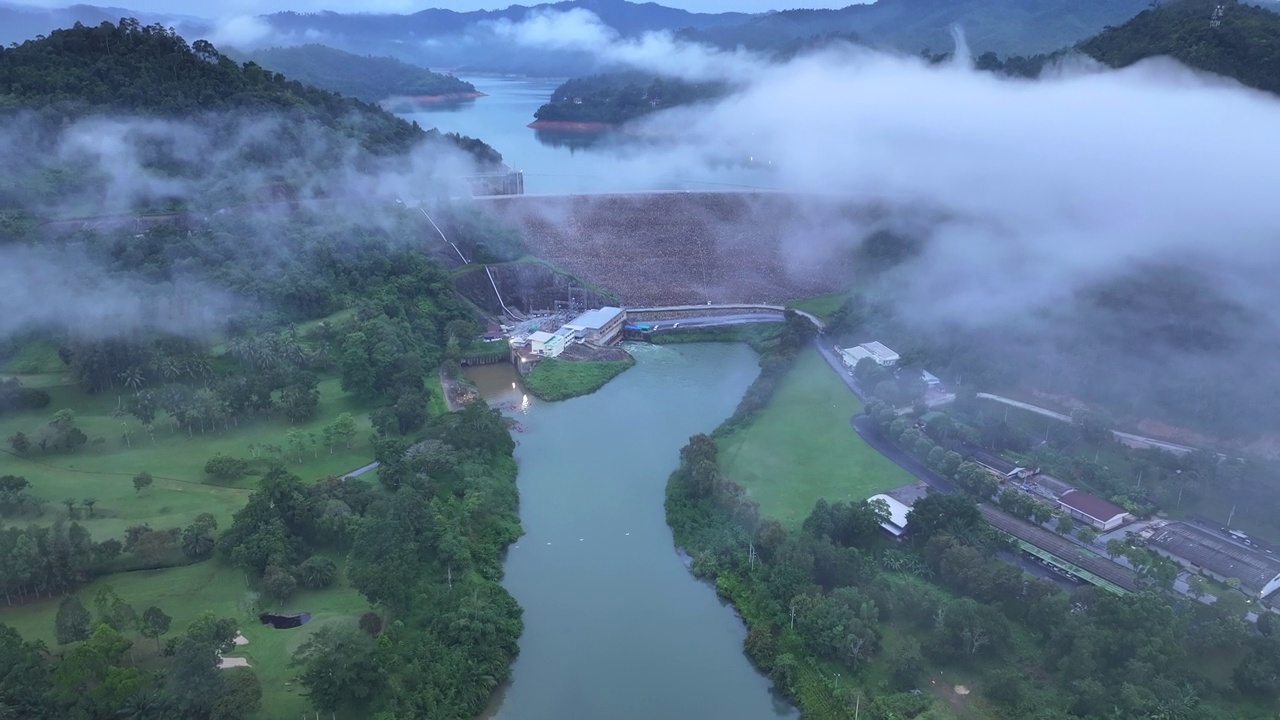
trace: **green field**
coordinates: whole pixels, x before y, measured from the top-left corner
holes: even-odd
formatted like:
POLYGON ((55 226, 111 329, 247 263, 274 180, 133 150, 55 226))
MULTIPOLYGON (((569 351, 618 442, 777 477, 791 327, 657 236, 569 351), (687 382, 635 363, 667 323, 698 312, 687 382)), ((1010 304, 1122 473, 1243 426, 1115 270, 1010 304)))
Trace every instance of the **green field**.
POLYGON ((558 401, 595 392, 635 363, 633 358, 614 361, 583 361, 549 358, 539 362, 522 381, 524 385, 532 394, 545 401, 558 401))
MULTIPOLYGON (((67 512, 60 502, 65 498, 98 498, 93 517, 86 517, 82 507, 77 514, 96 541, 123 537, 125 527, 146 522, 156 529, 188 525, 200 512, 212 512, 224 528, 233 512, 242 505, 256 482, 252 476, 229 485, 211 480, 203 471, 204 463, 217 452, 250 459, 250 444, 287 446, 286 433, 292 426, 282 418, 261 419, 190 435, 181 429, 175 432, 163 414, 155 422, 155 441, 148 439, 137 420, 131 416, 111 417, 118 401, 116 394, 87 395, 58 376, 58 375, 21 376, 25 385, 45 387, 54 399, 46 409, 0 416, 0 442, 20 431, 31 433, 50 419, 55 411, 68 407, 76 412, 76 423, 91 440, 101 436, 105 441, 99 452, 89 444, 74 452, 49 454, 34 452, 24 457, 0 454, 4 472, 25 476, 32 484, 32 494, 49 501, 42 523, 67 512), (145 470, 155 476, 155 486, 139 495, 133 491, 132 476, 145 470), (129 447, 121 438, 126 428, 134 433, 129 447)), ((321 446, 307 451, 301 463, 290 457, 285 467, 307 480, 343 473, 367 464, 370 458, 368 410, 341 393, 338 378, 326 378, 319 383, 320 403, 317 418, 296 427, 316 433, 343 411, 353 413, 359 431, 350 448, 339 446, 331 453, 321 446)))
MULTIPOLYGON (((76 593, 87 608, 93 609, 93 597, 102 585, 110 585, 123 600, 132 604, 139 613, 151 604, 159 607, 173 618, 169 636, 180 633, 203 612, 236 619, 249 643, 227 654, 247 659, 263 685, 263 706, 257 717, 266 719, 298 717, 308 708, 303 688, 293 681, 294 669, 288 666, 295 650, 319 627, 340 622, 355 623, 360 615, 369 609, 369 604, 358 592, 346 586, 341 571, 335 587, 322 591, 299 590, 284 606, 258 600, 258 594, 246 586, 244 572, 212 561, 167 570, 121 573, 86 585, 76 593), (283 612, 310 612, 313 620, 298 629, 275 630, 256 621, 259 610, 277 610, 283 612)), ((60 599, 56 598, 3 609, 0 618, 27 638, 41 640, 55 649, 54 620, 60 599)), ((134 636, 136 661, 144 665, 155 655, 155 644, 149 639, 134 636)), ((343 558, 335 557, 343 569, 343 558)))
POLYGON ((864 499, 879 492, 914 481, 910 475, 861 441, 850 425, 850 418, 861 410, 862 405, 815 349, 806 350, 801 354, 767 407, 745 427, 720 440, 720 469, 745 488, 760 505, 761 515, 779 520, 789 527, 798 527, 820 497, 831 501, 864 499))
POLYGON ((830 320, 831 316, 840 308, 849 297, 849 293, 842 292, 838 293, 829 293, 784 303, 786 307, 807 312, 825 321, 830 320))
MULTIPOLYGON (((286 434, 293 426, 282 418, 267 418, 192 434, 174 429, 162 413, 155 422, 155 441, 148 439, 135 417, 112 417, 119 400, 114 392, 87 396, 59 372, 48 372, 58 359, 37 346, 20 357, 22 369, 40 369, 45 373, 17 375, 27 386, 45 388, 54 399, 46 409, 0 416, 0 449, 8 450, 7 438, 19 431, 31 433, 64 407, 76 411, 76 423, 90 439, 105 438, 99 450, 88 444, 76 452, 19 456, 0 452, 0 474, 18 474, 30 480, 33 494, 48 501, 43 517, 16 518, 15 522, 45 524, 68 515, 62 499, 97 498, 91 518, 83 507, 77 507, 77 520, 89 530, 94 540, 123 539, 126 527, 145 523, 156 529, 186 526, 200 513, 211 512, 224 530, 257 483, 252 475, 230 484, 213 480, 203 473, 204 463, 217 452, 251 459, 250 444, 287 447, 286 434), (144 470, 155 476, 154 486, 138 495, 133 488, 132 476, 144 470), (126 428, 134 432, 130 447, 121 439, 126 428)), ((246 656, 264 685, 262 718, 298 717, 308 708, 288 664, 293 652, 317 627, 344 619, 353 622, 369 605, 359 593, 343 586, 323 591, 300 591, 280 610, 312 612, 313 622, 297 630, 277 631, 257 623, 255 598, 242 571, 214 561, 156 571, 117 573, 84 586, 77 593, 89 608, 99 586, 109 584, 139 611, 156 604, 174 618, 170 635, 182 631, 201 611, 239 619, 250 644, 232 655, 246 656)), ((343 412, 352 412, 359 430, 350 448, 338 446, 331 453, 322 446, 309 449, 300 461, 290 456, 285 467, 307 481, 352 470, 370 462, 368 409, 345 395, 336 376, 319 382, 320 404, 316 419, 295 427, 315 433, 343 412)), ((0 621, 15 627, 24 637, 43 640, 54 648, 53 621, 59 598, 12 607, 0 605, 0 621)), ((146 663, 155 646, 140 638, 135 649, 139 663, 146 663)), ((375 474, 363 478, 376 483, 375 474)))

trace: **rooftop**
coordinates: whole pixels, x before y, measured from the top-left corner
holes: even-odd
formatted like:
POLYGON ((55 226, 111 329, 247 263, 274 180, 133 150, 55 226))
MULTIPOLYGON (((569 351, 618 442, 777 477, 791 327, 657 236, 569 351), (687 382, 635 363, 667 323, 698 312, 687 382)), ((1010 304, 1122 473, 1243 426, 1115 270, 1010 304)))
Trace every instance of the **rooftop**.
POLYGON ((872 341, 859 346, 883 362, 895 362, 899 359, 899 355, 888 347, 877 341, 872 341))
POLYGON ((1221 577, 1234 577, 1239 579, 1242 586, 1255 592, 1261 592, 1280 575, 1280 561, 1273 557, 1239 545, 1184 523, 1171 523, 1157 530, 1148 541, 1150 545, 1175 555, 1221 577))
POLYGON ((528 338, 530 342, 544 343, 548 342, 554 337, 553 334, 543 331, 535 331, 534 333, 530 334, 528 338))
POLYGON ((1125 515, 1127 511, 1105 500, 1079 490, 1073 489, 1062 494, 1057 498, 1060 503, 1083 514, 1102 522, 1107 522, 1120 515, 1125 515))
POLYGON ((878 494, 868 498, 868 502, 875 500, 882 500, 888 505, 890 516, 889 522, 881 525, 887 530, 895 535, 902 535, 907 525, 907 515, 911 511, 911 507, 886 494, 878 494))
POLYGON ((615 319, 624 312, 621 308, 613 307, 604 307, 585 312, 565 325, 569 327, 578 327, 596 330, 600 329, 615 319))

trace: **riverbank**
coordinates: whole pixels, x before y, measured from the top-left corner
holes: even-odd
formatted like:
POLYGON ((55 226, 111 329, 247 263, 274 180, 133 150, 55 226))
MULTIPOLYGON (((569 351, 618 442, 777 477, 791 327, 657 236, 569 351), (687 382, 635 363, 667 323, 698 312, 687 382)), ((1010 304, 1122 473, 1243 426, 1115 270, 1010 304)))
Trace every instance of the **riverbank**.
POLYGON ((534 129, 574 132, 603 132, 615 129, 617 126, 609 123, 597 122, 551 121, 538 120, 528 124, 527 127, 534 129))

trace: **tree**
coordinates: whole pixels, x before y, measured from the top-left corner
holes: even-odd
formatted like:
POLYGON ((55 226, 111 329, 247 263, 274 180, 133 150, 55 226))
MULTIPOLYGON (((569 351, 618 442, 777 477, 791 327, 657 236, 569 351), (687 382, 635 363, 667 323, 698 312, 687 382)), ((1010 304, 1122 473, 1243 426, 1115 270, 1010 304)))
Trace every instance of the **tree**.
POLYGON ((282 602, 292 596, 297 586, 297 582, 287 570, 277 565, 272 565, 267 567, 262 580, 264 589, 269 596, 278 601, 282 602))
POLYGON ((150 488, 154 482, 153 476, 149 472, 143 471, 134 476, 133 481, 133 485, 136 494, 141 494, 141 492, 150 488))
POLYGON ((212 530, 207 524, 196 522, 183 529, 181 536, 181 549, 186 556, 194 558, 206 558, 212 554, 215 546, 215 540, 212 530))
POLYGON ((309 700, 318 710, 331 713, 343 708, 360 709, 379 693, 386 679, 374 639, 368 634, 360 632, 354 627, 329 625, 318 630, 294 655, 293 664, 302 667, 299 678, 303 686, 307 688, 309 700))
POLYGON ((15 453, 19 455, 25 455, 31 448, 31 441, 24 432, 15 432, 15 434, 9 438, 10 445, 15 453))
POLYGON ((150 531, 141 535, 133 545, 132 550, 133 554, 145 563, 152 564, 157 563, 172 551, 176 544, 175 534, 177 530, 150 531))
POLYGON ((241 720, 254 714, 261 708, 262 688, 260 680, 252 669, 247 667, 235 667, 219 671, 223 681, 221 690, 210 709, 209 720, 241 720))
POLYGON ((1081 527, 1076 536, 1084 543, 1091 544, 1097 539, 1098 535, 1097 531, 1092 526, 1086 525, 1081 527))
POLYGON ((90 517, 94 517, 94 506, 96 505, 97 499, 93 497, 87 497, 81 501, 84 506, 88 509, 90 517))
POLYGON ((1066 535, 1072 532, 1074 528, 1074 522, 1070 515, 1066 513, 1062 513, 1057 516, 1056 530, 1059 534, 1066 535))
POLYGON ((361 630, 372 636, 376 637, 381 633, 383 626, 383 621, 381 616, 375 612, 370 611, 361 615, 358 625, 361 630))
POLYGON ((356 437, 358 431, 355 420, 351 413, 347 412, 342 412, 330 426, 333 430, 333 435, 336 441, 344 442, 345 447, 350 448, 352 440, 356 437))
POLYGON ((232 481, 240 478, 247 474, 249 467, 247 462, 241 459, 228 456, 222 453, 217 453, 205 463, 204 469, 206 473, 218 479, 232 481))
POLYGON ((907 517, 907 523, 914 539, 921 542, 925 542, 936 534, 944 531, 956 536, 969 535, 982 525, 983 519, 973 499, 958 493, 932 493, 915 502, 907 517))
POLYGON ((72 519, 76 517, 74 508, 78 501, 73 498, 65 498, 60 502, 68 508, 68 517, 72 519))
POLYGON ((305 587, 311 589, 322 589, 331 585, 335 579, 337 571, 337 566, 331 559, 321 556, 313 556, 302 563, 298 568, 298 580, 305 587))
POLYGON ((234 647, 237 623, 230 619, 220 619, 209 613, 205 613, 192 622, 184 634, 174 638, 167 644, 166 653, 172 658, 165 676, 164 694, 166 703, 170 705, 179 717, 209 717, 224 689, 224 679, 218 667, 220 655, 234 647))
POLYGON ((145 637, 155 639, 158 651, 160 648, 160 637, 167 633, 173 619, 156 606, 150 606, 143 613, 140 620, 140 633, 145 637))
POLYGON ((89 636, 89 628, 92 618, 88 610, 83 606, 78 597, 72 594, 65 597, 60 603, 55 620, 55 631, 57 642, 62 646, 73 642, 86 640, 89 636))

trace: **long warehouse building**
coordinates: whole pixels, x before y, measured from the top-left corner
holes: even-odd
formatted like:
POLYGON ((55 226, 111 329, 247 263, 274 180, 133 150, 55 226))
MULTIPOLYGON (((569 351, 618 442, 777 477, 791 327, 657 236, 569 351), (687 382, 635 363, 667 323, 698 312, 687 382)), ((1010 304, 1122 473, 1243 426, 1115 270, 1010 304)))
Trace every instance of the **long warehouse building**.
POLYGON ((1148 546, 1184 565, 1224 582, 1232 578, 1238 579, 1241 587, 1262 599, 1280 589, 1280 562, 1275 557, 1235 543, 1185 523, 1175 522, 1159 528, 1147 542, 1148 546))

